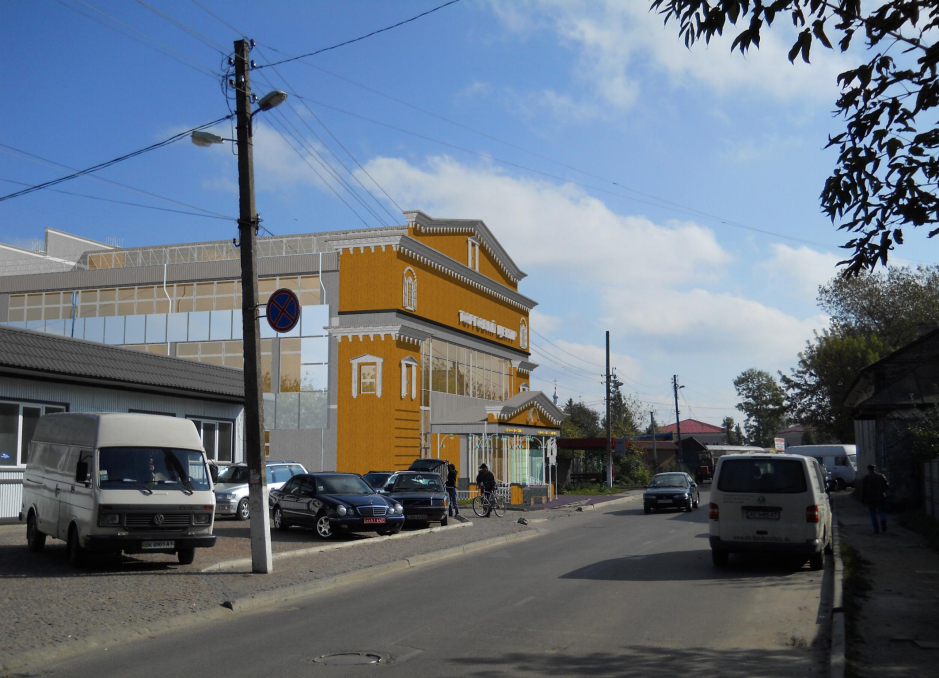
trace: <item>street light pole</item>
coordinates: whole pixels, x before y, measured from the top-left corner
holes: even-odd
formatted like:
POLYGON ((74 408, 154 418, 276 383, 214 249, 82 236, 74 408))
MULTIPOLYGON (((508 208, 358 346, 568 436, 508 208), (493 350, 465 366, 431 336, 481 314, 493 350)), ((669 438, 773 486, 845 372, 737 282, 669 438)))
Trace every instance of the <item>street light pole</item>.
POLYGON ((256 211, 253 168, 249 44, 245 39, 234 42, 235 79, 239 189, 239 226, 242 279, 242 306, 245 402, 245 457, 249 472, 249 501, 251 521, 250 528, 253 573, 270 573, 272 569, 272 557, 270 537, 270 522, 267 501, 267 482, 263 456, 263 395, 260 371, 260 337, 258 319, 258 294, 256 240, 259 223, 256 211))

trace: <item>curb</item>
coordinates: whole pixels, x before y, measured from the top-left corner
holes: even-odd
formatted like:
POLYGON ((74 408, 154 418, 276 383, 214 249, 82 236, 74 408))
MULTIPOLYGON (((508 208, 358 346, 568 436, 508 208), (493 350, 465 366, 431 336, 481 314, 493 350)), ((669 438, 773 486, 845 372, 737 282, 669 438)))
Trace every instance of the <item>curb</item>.
MULTIPOLYGON (((471 526, 473 522, 466 520, 457 524, 400 533, 396 535, 375 537, 348 542, 329 543, 306 548, 274 553, 272 557, 274 561, 304 556, 320 552, 354 547, 366 544, 372 544, 378 541, 409 538, 419 535, 471 526)), ((216 563, 200 570, 201 573, 221 571, 243 567, 252 568, 252 558, 241 558, 216 563)))
POLYGON ((176 631, 191 627, 201 627, 208 623, 230 619, 233 612, 245 612, 311 596, 345 586, 368 582, 378 577, 511 543, 528 540, 548 533, 538 528, 492 538, 363 569, 307 583, 263 592, 256 595, 224 602, 220 605, 185 616, 175 616, 155 621, 150 625, 133 627, 123 626, 120 630, 83 637, 76 636, 67 644, 41 646, 13 656, 0 664, 0 675, 33 670, 96 650, 107 650, 110 646, 153 637, 171 631, 176 631))
POLYGON ((833 520, 833 542, 834 570, 831 633, 830 662, 830 678, 844 678, 846 667, 846 629, 843 602, 843 566, 840 554, 840 531, 838 526, 833 520))

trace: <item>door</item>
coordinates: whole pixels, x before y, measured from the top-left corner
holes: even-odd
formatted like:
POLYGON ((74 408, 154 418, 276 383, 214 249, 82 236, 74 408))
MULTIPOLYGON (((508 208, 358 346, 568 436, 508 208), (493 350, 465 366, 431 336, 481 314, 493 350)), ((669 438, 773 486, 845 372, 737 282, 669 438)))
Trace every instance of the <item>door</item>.
POLYGON ((278 500, 278 503, 284 515, 292 522, 297 522, 296 510, 298 494, 301 480, 300 478, 293 478, 287 482, 281 490, 281 494, 278 500))
POLYGON ((300 520, 305 524, 310 525, 314 525, 318 508, 316 500, 315 480, 309 477, 304 477, 301 483, 299 491, 296 499, 297 503, 297 514, 300 520))
MULTIPOLYGON (((74 491, 76 467, 79 455, 79 448, 69 447, 60 455, 55 477, 55 495, 57 503, 57 527, 56 534, 59 539, 67 539, 69 523, 74 514, 74 508, 72 504, 74 491)), ((87 534, 87 525, 80 524, 80 534, 87 534)))

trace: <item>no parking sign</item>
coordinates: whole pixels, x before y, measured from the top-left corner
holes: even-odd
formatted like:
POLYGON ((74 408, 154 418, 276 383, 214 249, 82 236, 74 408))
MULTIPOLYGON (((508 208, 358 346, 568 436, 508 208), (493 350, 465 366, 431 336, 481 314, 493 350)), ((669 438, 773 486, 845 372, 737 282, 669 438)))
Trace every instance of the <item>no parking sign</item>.
POLYGON ((300 305, 297 295, 290 289, 282 288, 275 291, 270 297, 266 307, 266 317, 269 325, 274 331, 282 333, 288 332, 295 328, 300 318, 300 305))

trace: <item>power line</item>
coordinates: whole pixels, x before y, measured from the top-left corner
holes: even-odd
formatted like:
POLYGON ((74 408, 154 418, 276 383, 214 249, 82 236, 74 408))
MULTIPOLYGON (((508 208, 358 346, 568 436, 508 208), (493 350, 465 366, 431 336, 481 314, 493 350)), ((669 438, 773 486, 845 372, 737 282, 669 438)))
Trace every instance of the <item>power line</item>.
POLYGON ((212 49, 218 52, 223 56, 229 55, 220 44, 168 15, 150 5, 142 0, 135 0, 142 6, 173 24, 182 30, 212 49))
POLYGON ((244 35, 242 32, 235 28, 230 24, 198 2, 197 0, 189 0, 194 4, 227 27, 233 31, 238 35, 243 37, 244 35))
POLYGON ((132 158, 173 143, 189 135, 193 132, 207 128, 233 116, 229 115, 176 134, 164 140, 130 153, 59 178, 49 181, 0 197, 1 202, 68 181, 77 177, 92 173, 132 158))
POLYGON ((592 367, 599 369, 605 370, 605 366, 590 362, 562 348, 533 329, 529 328, 531 332, 564 353, 579 360, 592 367))
POLYGON ((450 0, 450 1, 408 19, 399 22, 390 26, 373 31, 365 35, 308 53, 284 59, 280 61, 256 67, 261 68, 269 67, 291 62, 309 57, 366 39, 373 36, 393 29, 414 21, 460 1, 461 0, 450 0))
MULTIPOLYGON (((140 194, 145 195, 215 216, 220 218, 237 221, 237 218, 208 210, 158 194, 102 177, 93 175, 85 175, 84 178, 112 185, 140 194)), ((68 166, 0 142, 0 153, 5 153, 26 161, 50 167, 54 166, 74 171, 78 171, 73 167, 68 166)))
POLYGON ((597 373, 582 368, 555 356, 544 348, 532 341, 530 345, 545 356, 548 357, 558 364, 567 366, 580 373, 592 376, 598 376, 597 373))

